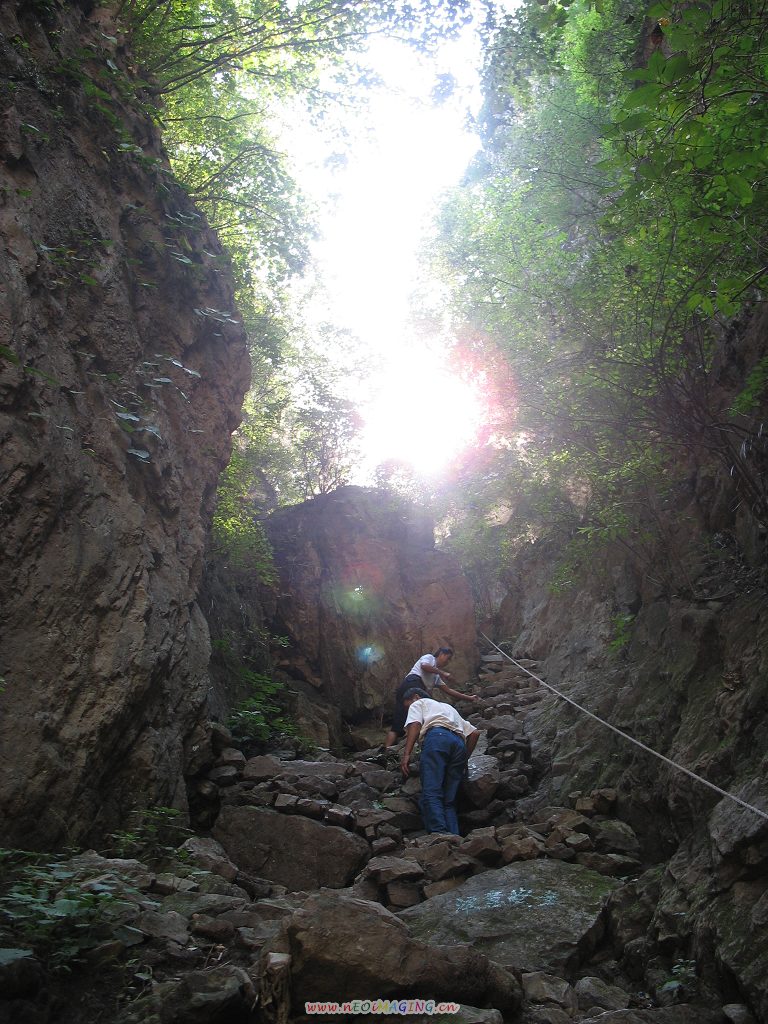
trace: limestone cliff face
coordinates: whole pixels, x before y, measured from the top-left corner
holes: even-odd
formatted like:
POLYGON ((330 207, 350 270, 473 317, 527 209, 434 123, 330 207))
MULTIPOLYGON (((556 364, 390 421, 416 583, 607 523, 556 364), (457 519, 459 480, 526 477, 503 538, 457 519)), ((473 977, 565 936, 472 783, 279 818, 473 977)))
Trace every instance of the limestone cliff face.
POLYGON ((473 604, 469 585, 454 558, 435 549, 431 520, 417 509, 402 507, 381 491, 346 486, 332 493, 274 514, 266 524, 281 577, 272 633, 287 635, 292 643, 280 665, 288 678, 304 684, 304 690, 336 705, 348 721, 365 712, 390 709, 394 689, 420 655, 446 643, 457 651, 450 669, 459 690, 476 667, 478 655, 473 604))
POLYGON ((208 629, 196 603, 205 537, 218 474, 225 463, 249 374, 249 363, 221 248, 183 192, 175 186, 154 127, 123 100, 131 81, 119 38, 103 11, 74 3, 64 13, 24 3, 6 3, 0 9, 0 307, 0 533, 3 553, 0 565, 0 671, 5 683, 0 699, 0 829, 8 846, 78 840, 115 823, 136 803, 183 803, 182 739, 197 716, 207 687, 208 629))

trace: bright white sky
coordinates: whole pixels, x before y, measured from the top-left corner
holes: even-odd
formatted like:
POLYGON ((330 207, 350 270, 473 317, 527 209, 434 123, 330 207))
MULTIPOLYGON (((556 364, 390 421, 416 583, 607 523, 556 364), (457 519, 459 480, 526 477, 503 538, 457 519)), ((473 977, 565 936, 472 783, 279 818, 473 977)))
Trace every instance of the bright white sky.
POLYGON ((348 152, 347 164, 324 166, 335 148, 303 122, 282 136, 303 187, 319 206, 322 237, 312 249, 326 288, 328 305, 309 308, 310 319, 327 320, 351 331, 376 364, 371 378, 350 396, 358 403, 366 424, 363 436, 364 463, 355 482, 368 483, 377 464, 388 458, 409 460, 420 476, 440 472, 473 436, 480 422, 482 403, 476 387, 449 374, 435 341, 420 337, 409 323, 409 298, 423 276, 417 253, 442 192, 459 181, 479 143, 465 128, 467 111, 478 107, 477 67, 479 57, 474 34, 469 30, 461 41, 445 45, 437 59, 429 61, 394 41, 374 40, 369 51, 370 64, 387 85, 370 96, 368 132, 359 132, 348 152), (429 99, 439 73, 451 72, 460 85, 452 97, 439 107, 429 99))

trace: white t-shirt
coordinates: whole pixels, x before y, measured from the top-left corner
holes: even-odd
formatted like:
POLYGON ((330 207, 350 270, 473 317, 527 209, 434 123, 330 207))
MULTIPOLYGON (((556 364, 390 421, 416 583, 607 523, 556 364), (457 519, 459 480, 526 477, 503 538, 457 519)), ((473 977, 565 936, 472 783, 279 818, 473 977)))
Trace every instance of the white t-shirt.
POLYGON ((439 686, 445 685, 443 681, 437 673, 426 672, 422 670, 424 665, 428 666, 437 667, 436 659, 433 654, 428 653, 420 657, 408 674, 411 675, 418 675, 428 687, 439 686))
POLYGON ((405 723, 406 730, 409 724, 417 723, 421 726, 419 739, 423 739, 426 732, 431 728, 439 726, 450 729, 465 738, 477 730, 475 726, 462 718, 453 706, 428 698, 421 698, 411 703, 405 723))

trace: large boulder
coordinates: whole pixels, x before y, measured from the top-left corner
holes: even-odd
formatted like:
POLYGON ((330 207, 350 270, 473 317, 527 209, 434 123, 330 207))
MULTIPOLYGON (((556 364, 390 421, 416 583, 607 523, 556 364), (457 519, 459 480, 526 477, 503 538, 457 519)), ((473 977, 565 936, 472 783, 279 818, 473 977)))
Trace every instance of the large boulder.
POLYGON ((436 948, 411 938, 405 925, 381 905, 339 893, 323 892, 309 898, 285 924, 280 949, 291 957, 290 989, 294 1010, 301 1009, 306 1001, 411 998, 458 1002, 507 1010, 515 1008, 520 1002, 520 988, 512 975, 477 951, 464 946, 436 948))
POLYGON ((281 579, 281 594, 271 631, 293 641, 280 663, 281 670, 305 690, 322 695, 352 721, 358 712, 390 709, 395 688, 419 656, 447 642, 457 651, 451 669, 459 689, 475 671, 477 659, 474 607, 469 584, 453 557, 435 549, 432 522, 420 508, 397 502, 387 492, 348 486, 299 505, 273 512, 266 524, 281 579))
POLYGON ((248 873, 281 884, 294 891, 317 889, 321 887, 340 888, 348 885, 365 864, 370 854, 370 848, 362 838, 335 826, 330 826, 299 815, 286 815, 262 808, 247 806, 227 806, 222 810, 214 829, 214 836, 237 866, 248 873))
POLYGON ((416 938, 436 944, 451 945, 467 943, 507 968, 528 973, 541 971, 561 975, 591 951, 602 930, 603 909, 610 893, 618 885, 616 881, 576 865, 554 860, 532 860, 519 862, 469 878, 460 888, 433 897, 399 915, 416 938))

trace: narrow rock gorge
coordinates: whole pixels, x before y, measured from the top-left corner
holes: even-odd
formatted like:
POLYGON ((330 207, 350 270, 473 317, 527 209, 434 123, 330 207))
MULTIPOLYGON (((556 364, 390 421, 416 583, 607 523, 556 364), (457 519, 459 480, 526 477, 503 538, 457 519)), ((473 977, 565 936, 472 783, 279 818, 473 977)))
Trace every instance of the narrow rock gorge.
MULTIPOLYGON (((284 1024, 323 1013, 335 1020, 387 1014, 468 1024, 768 1024, 768 710, 766 531, 745 501, 727 462, 680 453, 680 485, 671 503, 649 509, 642 543, 609 545, 579 583, 552 587, 563 547, 533 538, 519 545, 478 628, 472 585, 449 546, 436 547, 433 522, 423 510, 376 488, 344 487, 264 517, 278 581, 229 577, 207 548, 216 489, 249 383, 249 356, 227 256, 187 194, 175 182, 156 126, 122 85, 135 71, 110 9, 82 0, 67 5, 10 3, 0 7, 0 531, 0 819, 5 887, 0 894, 0 1022, 32 1024, 284 1024), (455 685, 479 701, 456 705, 482 732, 459 797, 461 836, 425 834, 419 812, 418 755, 407 780, 383 743, 394 688, 418 656, 446 642, 455 648, 455 685), (246 743, 227 722, 246 691, 226 658, 259 665, 282 686, 298 733, 246 743)), ((724 409, 768 351, 766 306, 756 302, 725 334, 714 380, 724 409)), ((764 475, 763 402, 750 420, 752 472, 764 475)))

